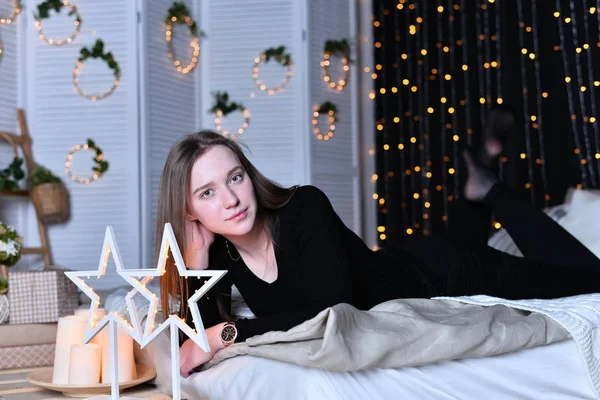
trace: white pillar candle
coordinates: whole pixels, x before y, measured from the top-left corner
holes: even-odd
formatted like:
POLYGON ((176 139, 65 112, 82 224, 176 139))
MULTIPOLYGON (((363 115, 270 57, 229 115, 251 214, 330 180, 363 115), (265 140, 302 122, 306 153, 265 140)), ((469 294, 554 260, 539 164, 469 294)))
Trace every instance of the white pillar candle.
POLYGON ((69 373, 69 384, 74 385, 91 385, 100 383, 101 361, 101 346, 97 344, 83 344, 81 345, 72 345, 70 354, 69 373))
MULTIPOLYGON (((102 320, 107 314, 107 310, 102 308, 98 308, 95 315, 93 320, 94 324, 102 320)), ((86 324, 89 317, 90 309, 88 308, 79 309, 75 310, 75 315, 83 317, 86 319, 86 324)), ((88 343, 101 345, 100 332, 88 343)), ((108 331, 108 325, 102 329, 108 331)))
POLYGON ((67 316, 59 318, 56 337, 56 344, 52 382, 55 384, 68 384, 69 374, 70 353, 72 345, 79 345, 83 344, 87 320, 79 316, 67 316))
MULTIPOLYGON (((133 338, 119 326, 117 338, 118 346, 118 366, 119 382, 124 382, 136 379, 136 369, 134 359, 133 342, 133 338)), ((111 383, 110 345, 110 331, 107 325, 99 334, 102 346, 102 366, 101 383, 111 383)))

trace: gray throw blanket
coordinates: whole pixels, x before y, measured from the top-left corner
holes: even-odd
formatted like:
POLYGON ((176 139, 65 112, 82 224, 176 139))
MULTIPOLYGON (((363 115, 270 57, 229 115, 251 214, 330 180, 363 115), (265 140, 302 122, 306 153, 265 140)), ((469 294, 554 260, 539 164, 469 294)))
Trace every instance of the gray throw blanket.
POLYGON ((337 371, 355 371, 368 368, 397 368, 423 365, 448 360, 490 356, 557 342, 569 338, 569 333, 558 323, 542 314, 522 311, 502 305, 483 307, 478 305, 462 304, 455 301, 427 299, 399 299, 380 304, 368 311, 361 311, 348 304, 339 304, 323 311, 314 318, 285 332, 276 331, 253 337, 218 352, 213 360, 203 366, 203 370, 234 356, 248 354, 311 367, 337 371))

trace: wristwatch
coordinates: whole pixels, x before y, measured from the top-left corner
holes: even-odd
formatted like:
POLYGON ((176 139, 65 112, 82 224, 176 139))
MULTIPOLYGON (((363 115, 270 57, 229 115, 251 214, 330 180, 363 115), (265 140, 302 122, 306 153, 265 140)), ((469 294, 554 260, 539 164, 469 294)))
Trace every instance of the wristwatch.
POLYGON ((234 343, 238 333, 236 326, 234 322, 227 322, 222 328, 220 334, 220 338, 224 346, 227 347, 234 343))

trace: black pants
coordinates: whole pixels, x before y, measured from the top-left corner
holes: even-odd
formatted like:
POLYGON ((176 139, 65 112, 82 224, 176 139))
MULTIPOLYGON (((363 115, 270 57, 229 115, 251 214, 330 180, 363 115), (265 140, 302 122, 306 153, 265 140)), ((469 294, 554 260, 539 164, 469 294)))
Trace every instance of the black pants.
POLYGON ((416 239, 403 246, 403 250, 411 254, 418 260, 426 282, 423 288, 423 297, 472 295, 481 294, 511 299, 538 298, 555 298, 587 293, 600 292, 600 260, 576 239, 543 212, 530 203, 520 200, 503 183, 494 186, 483 203, 474 203, 460 199, 452 206, 451 225, 446 235, 439 237, 424 237, 416 239), (523 254, 523 258, 510 255, 487 246, 492 213, 507 231, 523 254))

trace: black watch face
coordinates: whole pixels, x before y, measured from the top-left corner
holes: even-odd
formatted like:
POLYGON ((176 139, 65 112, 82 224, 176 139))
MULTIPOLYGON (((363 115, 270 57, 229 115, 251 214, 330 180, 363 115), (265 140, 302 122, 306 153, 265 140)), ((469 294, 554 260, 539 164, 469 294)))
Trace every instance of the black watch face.
POLYGON ((223 329, 221 333, 221 337, 224 342, 230 342, 234 340, 236 335, 236 329, 233 325, 228 325, 223 328, 223 329))

